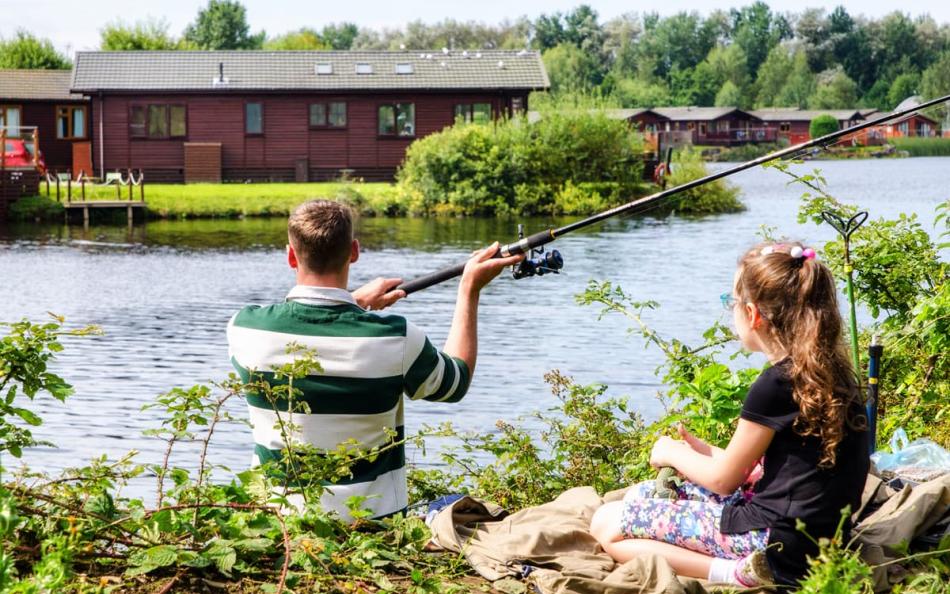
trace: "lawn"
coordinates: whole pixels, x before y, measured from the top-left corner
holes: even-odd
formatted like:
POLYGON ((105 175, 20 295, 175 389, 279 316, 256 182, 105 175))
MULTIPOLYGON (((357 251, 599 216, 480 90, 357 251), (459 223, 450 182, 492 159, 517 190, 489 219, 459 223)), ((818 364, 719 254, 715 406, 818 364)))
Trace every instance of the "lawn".
MULTIPOLYGON (((362 212, 376 214, 393 214, 393 209, 403 210, 396 186, 389 183, 324 182, 320 183, 190 184, 145 184, 145 198, 151 218, 195 218, 257 216, 285 216, 300 203, 313 198, 328 198, 346 201, 362 212)), ((90 186, 86 185, 86 200, 116 200, 115 186, 90 186)), ((73 184, 73 200, 79 200, 80 188, 73 184)), ((120 199, 128 199, 128 187, 121 187, 120 199)), ((134 199, 139 199, 139 187, 133 190, 134 199)), ((55 200, 55 189, 50 187, 51 198, 55 200)), ((65 200, 65 187, 61 187, 61 194, 65 200)), ((45 186, 41 186, 41 194, 45 196, 45 186)))

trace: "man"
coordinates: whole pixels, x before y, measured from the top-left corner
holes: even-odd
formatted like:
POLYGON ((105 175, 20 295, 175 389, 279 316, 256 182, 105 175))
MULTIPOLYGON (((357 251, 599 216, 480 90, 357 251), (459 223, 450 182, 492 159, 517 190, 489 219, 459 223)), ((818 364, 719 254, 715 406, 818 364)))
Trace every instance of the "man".
MULTIPOLYGON (((291 361, 286 345, 293 343, 314 351, 322 371, 293 383, 302 393, 296 402, 306 402, 309 412, 294 411, 290 433, 286 428, 290 421, 286 401, 272 402, 260 394, 247 397, 258 463, 281 459, 285 436, 320 450, 331 450, 347 440, 356 440, 364 450, 389 444, 394 430, 398 441, 404 439, 402 393, 414 399, 455 403, 465 395, 474 371, 477 353, 477 313, 480 290, 505 267, 518 262, 522 257, 493 258, 498 244, 476 252, 468 261, 461 278, 452 325, 442 352, 435 348, 420 329, 399 316, 374 313, 406 295, 396 289, 402 279, 378 279, 351 293, 347 290, 350 265, 359 260, 360 246, 354 235, 350 208, 332 201, 310 201, 299 206, 289 218, 287 262, 296 272, 296 284, 283 303, 267 306, 247 306, 235 315, 227 326, 231 361, 245 382, 253 376, 273 381, 273 368, 291 361)), ((368 497, 364 504, 376 518, 401 511, 408 506, 404 447, 400 444, 380 454, 374 461, 360 460, 350 469, 354 475, 329 486, 320 501, 324 509, 350 518, 345 502, 351 496, 368 497)), ((298 493, 289 498, 298 506, 303 500, 298 493)))

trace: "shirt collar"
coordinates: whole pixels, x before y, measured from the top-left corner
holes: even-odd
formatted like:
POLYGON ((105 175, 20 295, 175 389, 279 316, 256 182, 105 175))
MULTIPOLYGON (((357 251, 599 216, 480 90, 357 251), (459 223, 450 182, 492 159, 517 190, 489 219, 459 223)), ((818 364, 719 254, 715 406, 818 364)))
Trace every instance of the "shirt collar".
POLYGON ((314 305, 336 305, 344 303, 354 305, 358 305, 349 292, 344 289, 332 287, 325 287, 302 285, 297 285, 287 294, 286 301, 296 301, 307 304, 314 305))

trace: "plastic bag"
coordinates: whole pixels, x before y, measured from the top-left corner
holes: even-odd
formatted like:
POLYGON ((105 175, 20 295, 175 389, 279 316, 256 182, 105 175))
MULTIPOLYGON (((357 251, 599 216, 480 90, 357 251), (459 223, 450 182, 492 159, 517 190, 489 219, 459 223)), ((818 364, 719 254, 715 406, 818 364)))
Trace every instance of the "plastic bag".
POLYGON ((894 475, 917 482, 926 482, 944 474, 950 473, 950 453, 932 440, 925 438, 920 438, 910 442, 904 428, 899 428, 893 433, 890 443, 891 453, 877 451, 870 457, 880 473, 894 475))

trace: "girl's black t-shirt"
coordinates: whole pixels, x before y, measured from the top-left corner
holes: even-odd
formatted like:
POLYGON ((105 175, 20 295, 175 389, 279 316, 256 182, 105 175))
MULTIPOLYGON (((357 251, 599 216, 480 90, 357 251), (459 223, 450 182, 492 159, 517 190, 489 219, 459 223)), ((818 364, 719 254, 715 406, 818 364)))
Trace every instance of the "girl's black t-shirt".
MULTIPOLYGON (((721 516, 720 529, 723 534, 736 534, 764 528, 770 529, 769 544, 781 543, 781 548, 770 545, 766 555, 773 573, 780 584, 794 585, 807 571, 806 556, 817 554, 817 548, 809 538, 796 529, 796 519, 803 520, 809 535, 815 539, 832 536, 841 520, 841 510, 848 504, 853 512, 859 507, 870 464, 867 431, 846 428, 845 436, 838 447, 835 466, 829 469, 818 468, 822 444, 817 437, 803 437, 792 428, 799 412, 787 374, 790 360, 786 359, 764 371, 751 386, 740 414, 741 418, 775 430, 775 435, 765 453, 764 474, 755 486, 752 499, 739 505, 725 505, 721 516)), ((861 426, 866 426, 858 418, 864 416, 863 406, 855 399, 847 417, 861 426)), ((845 522, 845 531, 850 530, 850 524, 845 522)))

